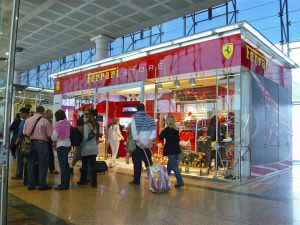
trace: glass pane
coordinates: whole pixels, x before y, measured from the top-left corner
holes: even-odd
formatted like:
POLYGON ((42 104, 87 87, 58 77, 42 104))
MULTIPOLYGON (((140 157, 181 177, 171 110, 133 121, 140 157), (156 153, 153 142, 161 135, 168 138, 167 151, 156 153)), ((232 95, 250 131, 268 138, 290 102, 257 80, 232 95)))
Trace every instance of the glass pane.
POLYGON ((299 141, 300 133, 300 116, 299 118, 300 112, 300 105, 293 105, 293 160, 300 160, 300 139, 299 141))
POLYGON ((270 170, 262 170, 260 165, 267 165, 274 164, 291 159, 292 147, 292 117, 291 96, 290 87, 281 85, 274 80, 268 79, 268 78, 257 74, 251 71, 250 74, 245 74, 245 77, 250 77, 252 86, 251 89, 251 103, 252 101, 251 120, 251 175, 254 176, 270 173, 270 170))
POLYGON ((240 75, 233 73, 229 73, 218 76, 217 89, 217 110, 218 120, 217 124, 218 128, 218 144, 220 145, 215 146, 215 150, 213 158, 215 159, 215 175, 219 178, 223 178, 233 180, 239 179, 239 145, 237 141, 239 141, 239 133, 237 132, 239 129, 239 121, 237 117, 240 113, 239 99, 240 99, 239 87, 240 75))
MULTIPOLYGON (((8 179, 8 160, 6 160, 9 155, 8 149, 4 150, 8 152, 6 152, 2 149, 3 145, 3 138, 5 126, 5 122, 4 119, 7 112, 5 108, 5 103, 6 105, 8 99, 5 98, 6 87, 7 79, 6 79, 8 71, 8 57, 11 53, 9 51, 9 43, 11 34, 10 32, 12 15, 13 1, 9 0, 2 0, 0 3, 0 59, 1 57, 0 64, 0 175, 1 173, 0 180, 1 185, 0 190, 1 205, 0 210, 0 224, 7 224, 6 218, 7 208, 7 201, 8 195, 6 187, 6 183, 8 179), (2 189, 3 186, 6 189, 2 189)), ((12 100, 12 95, 8 97, 12 100)), ((8 107, 12 107, 9 104, 8 107)))

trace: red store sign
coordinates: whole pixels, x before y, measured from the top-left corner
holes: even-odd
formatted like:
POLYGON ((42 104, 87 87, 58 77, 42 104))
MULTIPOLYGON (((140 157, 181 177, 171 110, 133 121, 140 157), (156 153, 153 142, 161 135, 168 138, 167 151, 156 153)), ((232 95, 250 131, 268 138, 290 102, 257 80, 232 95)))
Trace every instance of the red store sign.
POLYGON ((76 91, 128 83, 163 77, 203 71, 230 67, 243 65, 248 68, 258 73, 263 75, 268 66, 267 60, 263 54, 242 40, 240 34, 236 34, 190 45, 177 48, 127 61, 116 64, 78 72, 68 76, 60 77, 55 79, 55 94, 61 94, 76 91))

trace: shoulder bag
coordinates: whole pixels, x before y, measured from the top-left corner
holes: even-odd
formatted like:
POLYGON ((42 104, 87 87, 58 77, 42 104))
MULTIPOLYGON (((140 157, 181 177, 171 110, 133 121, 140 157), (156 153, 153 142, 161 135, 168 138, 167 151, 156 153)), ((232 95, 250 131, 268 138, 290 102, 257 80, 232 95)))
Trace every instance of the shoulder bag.
POLYGON ((29 154, 31 147, 31 137, 33 134, 35 130, 36 126, 42 117, 39 117, 36 121, 31 131, 29 136, 24 135, 21 145, 21 152, 25 155, 29 155, 29 154))

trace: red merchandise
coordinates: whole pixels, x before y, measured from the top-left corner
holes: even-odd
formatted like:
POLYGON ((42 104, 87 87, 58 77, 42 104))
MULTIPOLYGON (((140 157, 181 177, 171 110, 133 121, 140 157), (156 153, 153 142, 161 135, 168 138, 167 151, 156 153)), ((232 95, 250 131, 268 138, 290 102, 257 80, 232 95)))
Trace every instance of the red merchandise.
POLYGON ((191 150, 194 151, 195 151, 195 132, 193 131, 187 130, 184 130, 180 131, 179 135, 180 137, 180 141, 188 142, 189 141, 191 145, 191 150))

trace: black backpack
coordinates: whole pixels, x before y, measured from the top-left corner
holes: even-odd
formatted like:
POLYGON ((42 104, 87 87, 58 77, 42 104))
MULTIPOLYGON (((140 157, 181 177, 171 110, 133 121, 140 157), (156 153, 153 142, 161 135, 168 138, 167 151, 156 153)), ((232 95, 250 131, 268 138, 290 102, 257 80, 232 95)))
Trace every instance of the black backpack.
POLYGON ((76 147, 80 146, 83 139, 83 136, 82 133, 78 130, 79 129, 72 126, 70 128, 70 135, 71 145, 74 146, 78 146, 76 147))

